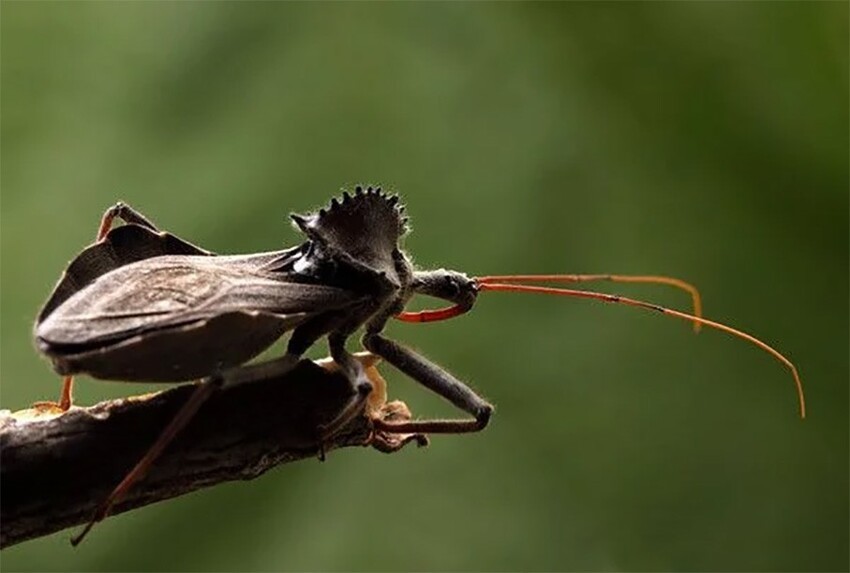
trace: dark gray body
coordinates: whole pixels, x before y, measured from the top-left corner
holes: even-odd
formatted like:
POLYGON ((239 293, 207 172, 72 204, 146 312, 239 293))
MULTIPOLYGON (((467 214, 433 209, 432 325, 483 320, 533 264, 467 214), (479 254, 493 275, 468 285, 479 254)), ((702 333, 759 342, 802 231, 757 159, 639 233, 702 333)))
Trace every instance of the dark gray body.
POLYGON ((359 297, 347 291, 332 287, 294 283, 252 265, 257 257, 216 257, 168 255, 129 264, 109 272, 68 298, 37 326, 36 333, 41 350, 52 357, 59 374, 86 373, 97 378, 159 382, 172 382, 192 380, 242 364, 259 354, 284 334, 318 312, 341 308, 356 303, 359 297))
POLYGON ((257 356, 288 331, 319 314, 355 307, 368 298, 362 293, 317 283, 312 275, 294 269, 314 266, 308 244, 286 250, 255 254, 224 256, 214 255, 166 233, 158 233, 137 225, 129 224, 111 230, 103 240, 87 248, 71 264, 38 318, 34 333, 39 349, 52 359, 56 372, 65 375, 84 373, 100 379, 157 382, 178 382, 196 379, 240 365, 257 356))
POLYGON ((397 196, 387 196, 378 189, 357 187, 354 194, 347 193, 316 212, 291 217, 306 239, 301 245, 280 251, 240 255, 219 256, 160 230, 144 216, 121 202, 105 212, 96 243, 83 250, 68 267, 38 317, 34 332, 38 349, 50 358, 56 371, 65 376, 83 373, 99 379, 156 382, 180 382, 199 379, 236 382, 267 376, 280 376, 320 338, 327 336, 331 355, 350 379, 357 396, 342 417, 358 408, 372 387, 344 344, 362 326, 364 346, 476 418, 472 420, 443 420, 408 422, 397 431, 456 433, 481 430, 486 425, 493 408, 445 370, 382 335, 387 320, 403 311, 408 300, 417 293, 449 300, 463 313, 473 307, 478 288, 474 280, 452 270, 415 271, 399 245, 408 225, 397 196), (243 366, 291 330, 285 356, 257 364, 243 366), (115 216, 127 224, 110 229, 115 216))
POLYGON ((386 195, 378 189, 357 187, 353 196, 347 193, 316 213, 291 216, 307 241, 288 250, 221 257, 159 230, 144 216, 122 202, 105 211, 95 244, 82 251, 69 265, 38 317, 34 331, 37 347, 51 359, 55 370, 65 376, 60 407, 70 407, 72 375, 82 373, 101 379, 159 382, 203 381, 156 441, 98 509, 93 518, 72 543, 77 545, 96 522, 102 519, 195 414, 210 394, 223 385, 282 378, 317 340, 327 336, 331 356, 351 385, 351 398, 334 418, 316 427, 321 459, 325 442, 363 409, 373 386, 362 366, 346 348, 346 340, 364 326, 363 346, 475 417, 464 420, 371 421, 377 431, 408 434, 476 432, 486 427, 493 408, 448 372, 381 334, 388 319, 401 312, 414 292, 448 299, 462 312, 471 308, 477 293, 477 284, 464 275, 446 270, 416 272, 398 244, 407 229, 398 197, 386 195), (255 364, 245 364, 291 330, 285 355, 255 364), (115 216, 125 220, 125 225, 111 230, 115 216))

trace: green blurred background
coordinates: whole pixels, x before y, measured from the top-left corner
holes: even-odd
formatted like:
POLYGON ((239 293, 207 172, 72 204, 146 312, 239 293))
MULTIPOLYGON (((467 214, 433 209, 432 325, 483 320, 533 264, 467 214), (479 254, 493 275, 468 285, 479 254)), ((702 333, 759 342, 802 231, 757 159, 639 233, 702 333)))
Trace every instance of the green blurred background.
MULTIPOLYGON (((17 409, 58 394, 59 380, 32 347, 31 322, 67 262, 92 239, 102 210, 122 198, 165 228, 219 253, 269 250, 299 242, 286 213, 313 209, 356 182, 379 183, 403 195, 415 229, 405 243, 421 267, 447 266, 475 274, 574 272, 658 273, 683 277, 701 286, 708 316, 746 329, 785 351, 801 367, 811 418, 800 422, 791 376, 779 363, 743 341, 712 331, 694 337, 686 324, 633 309, 577 300, 506 294, 483 295, 474 313, 448 323, 390 326, 389 334, 420 349, 477 387, 498 409, 490 427, 481 435, 436 437, 429 448, 387 456, 356 448, 332 453, 327 463, 305 462, 280 468, 253 482, 229 484, 109 519, 76 551, 68 546, 69 531, 22 544, 0 554, 5 570, 848 570, 848 3, 370 4, 2 3, 2 408, 17 409)), ((393 397, 403 398, 422 416, 449 414, 451 409, 387 367, 393 397)), ((150 387, 81 380, 79 404, 141 392, 150 387)), ((619 287, 607 289, 686 309, 688 298, 666 287, 619 287)))

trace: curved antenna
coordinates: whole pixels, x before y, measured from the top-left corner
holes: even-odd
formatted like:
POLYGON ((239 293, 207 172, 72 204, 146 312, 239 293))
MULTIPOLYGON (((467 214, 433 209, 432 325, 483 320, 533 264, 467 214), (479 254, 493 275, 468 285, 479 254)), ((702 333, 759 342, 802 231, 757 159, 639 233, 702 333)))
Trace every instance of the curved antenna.
MULTIPOLYGON (((703 317, 701 296, 698 289, 692 284, 680 279, 672 277, 655 275, 578 274, 536 274, 532 275, 494 275, 474 278, 477 285, 492 283, 537 282, 560 282, 577 283, 597 281, 604 281, 626 283, 640 283, 663 284, 669 285, 689 293, 692 299, 693 315, 697 317, 703 317)), ((419 323, 441 321, 456 317, 469 310, 456 306, 452 306, 434 310, 404 311, 394 316, 401 321, 419 323)), ((694 332, 700 332, 702 324, 698 321, 692 321, 694 332)))
MULTIPOLYGON (((689 293, 692 299, 693 315, 697 317, 702 317, 702 301, 698 289, 692 284, 674 277, 651 275, 588 274, 587 274, 543 274, 539 275, 498 275, 479 277, 474 278, 479 285, 488 283, 545 282, 557 282, 576 283, 602 281, 625 283, 644 283, 669 285, 689 293)), ((702 325, 699 321, 692 321, 694 332, 699 332, 702 325)))
POLYGON ((797 391, 800 409, 800 417, 804 419, 806 415, 805 399, 801 380, 795 365, 782 354, 764 342, 747 333, 724 324, 650 303, 621 296, 595 292, 561 288, 491 282, 482 282, 476 279, 479 284, 479 289, 483 291, 487 290, 507 292, 527 292, 593 299, 609 303, 617 303, 652 310, 666 315, 701 324, 727 333, 750 342, 773 356, 777 360, 785 365, 792 373, 797 391))

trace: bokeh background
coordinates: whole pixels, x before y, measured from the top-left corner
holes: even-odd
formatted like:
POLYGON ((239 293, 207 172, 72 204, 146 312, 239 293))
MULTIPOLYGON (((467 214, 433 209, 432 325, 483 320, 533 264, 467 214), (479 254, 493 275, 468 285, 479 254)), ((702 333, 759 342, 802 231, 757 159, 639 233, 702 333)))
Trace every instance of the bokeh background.
MULTIPOLYGON (((683 277, 701 286, 708 316, 741 327, 776 345, 798 364, 806 385, 810 418, 801 423, 790 374, 779 364, 749 344, 712 330, 694 337, 687 324, 634 309, 585 301, 510 294, 482 295, 474 313, 444 324, 390 326, 389 334, 425 352, 479 389, 498 409, 491 426, 481 435, 437 437, 429 448, 388 456, 356 448, 332 453, 327 463, 307 462, 280 468, 253 482, 225 485, 109 519, 76 551, 68 547, 69 531, 11 548, 0 555, 3 570, 848 570, 848 4, 843 2, 526 4, 2 3, 2 408, 17 409, 56 395, 60 382, 30 342, 33 318, 66 264, 93 236, 101 212, 120 198, 136 206, 164 228, 218 252, 269 250, 299 242, 286 214, 321 206, 341 188, 368 181, 402 193, 415 228, 405 244, 421 267, 447 266, 475 274, 574 272, 660 273, 683 277)), ((404 399, 422 416, 450 414, 452 409, 387 367, 393 396, 404 399)), ((141 392, 150 387, 83 380, 77 385, 80 404, 141 392)), ((598 285, 609 290, 687 309, 687 297, 667 287, 598 285)))

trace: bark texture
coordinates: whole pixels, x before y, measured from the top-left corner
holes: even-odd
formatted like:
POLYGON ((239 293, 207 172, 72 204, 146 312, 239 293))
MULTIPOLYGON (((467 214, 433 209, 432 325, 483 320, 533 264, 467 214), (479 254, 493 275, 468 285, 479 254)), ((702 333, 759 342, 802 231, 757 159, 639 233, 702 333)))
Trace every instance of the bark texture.
MULTIPOLYGON (((43 415, 30 410, 18 412, 0 411, 0 548, 87 522, 104 499, 138 461, 195 388, 190 384, 147 395, 103 402, 87 408, 74 407, 63 414, 43 415)), ((282 378, 255 381, 215 392, 143 477, 113 509, 112 515, 226 481, 253 479, 277 465, 320 455, 316 428, 334 418, 350 397, 349 384, 339 373, 306 360, 282 378)), ((411 441, 426 445, 425 436, 373 433, 372 418, 403 421, 411 417, 403 402, 385 403, 386 392, 381 378, 372 365, 366 369, 376 388, 365 412, 351 421, 324 446, 326 451, 349 446, 370 446, 385 452, 395 451, 411 441)))

